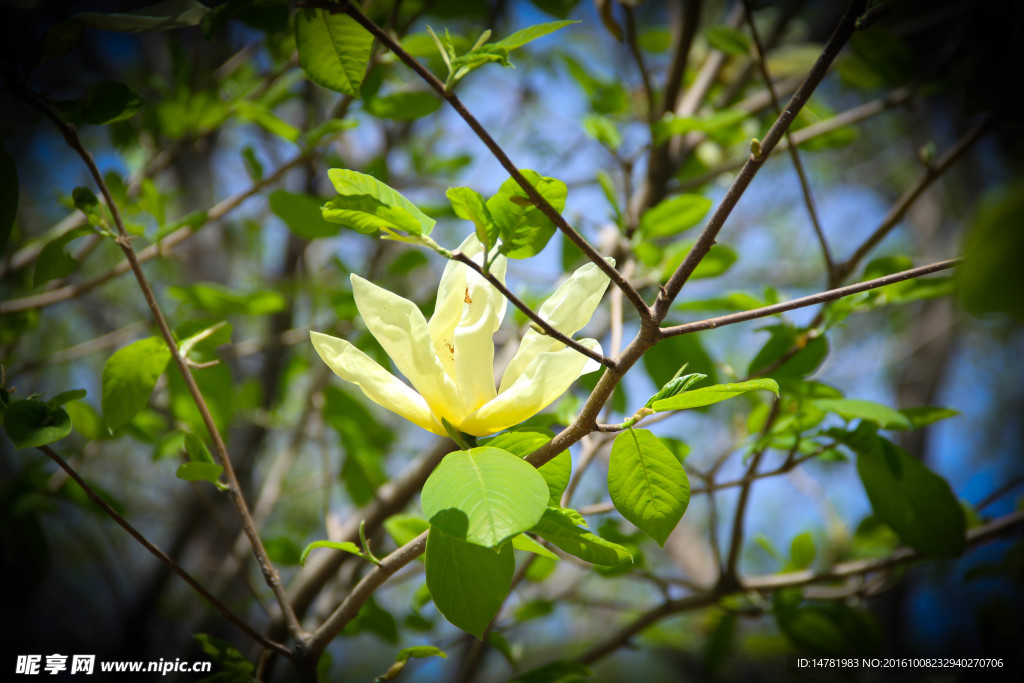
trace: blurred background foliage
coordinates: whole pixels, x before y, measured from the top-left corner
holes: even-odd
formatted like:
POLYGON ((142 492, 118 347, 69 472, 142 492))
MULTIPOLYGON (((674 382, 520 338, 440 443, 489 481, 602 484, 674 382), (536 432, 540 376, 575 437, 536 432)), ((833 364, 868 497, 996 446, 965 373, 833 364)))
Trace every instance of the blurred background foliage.
MULTIPOLYGON (((6 2, 0 29, 4 77, 44 95, 95 155, 179 340, 226 322, 193 350, 197 379, 228 445, 272 558, 289 582, 299 575, 299 551, 313 540, 346 535, 392 481, 418 467, 422 480, 447 448, 333 378, 307 343, 310 328, 349 339, 388 368, 389 360, 358 319, 347 275, 357 273, 417 302, 430 315, 443 261, 433 253, 340 228, 320 218, 319 206, 332 195, 326 169, 351 168, 386 181, 439 221, 433 238, 453 249, 471 229, 447 206, 444 189, 464 184, 489 197, 508 177, 454 113, 378 44, 357 98, 332 92, 308 80, 296 52, 294 6, 275 0, 175 3, 174 20, 118 17, 132 2, 6 2)), ((873 513, 847 440, 858 424, 873 424, 951 484, 970 527, 1020 508, 1022 485, 1022 223, 1019 8, 1013 3, 908 2, 886 3, 856 35, 793 126, 836 265, 857 252, 907 190, 925 178, 925 188, 879 243, 843 273, 828 273, 789 157, 775 152, 668 316, 667 325, 748 309, 967 253, 970 258, 956 273, 900 283, 815 309, 669 339, 648 352, 615 393, 606 422, 622 422, 684 363, 722 383, 766 373, 784 388, 762 471, 780 471, 754 486, 741 562, 746 575, 813 569, 891 554, 900 538, 873 513), (935 166, 970 128, 988 119, 984 132, 948 169, 935 166), (867 414, 827 408, 842 396, 873 401, 867 414)), ((569 17, 580 22, 513 52, 514 69, 488 64, 458 83, 459 95, 519 166, 562 179, 570 188, 564 214, 582 235, 619 260, 649 302, 688 251, 698 227, 776 115, 754 64, 741 5, 722 2, 378 1, 362 8, 442 79, 447 69, 426 29, 447 30, 460 54, 488 27, 498 39, 522 27, 569 17), (681 81, 684 99, 717 59, 705 96, 687 115, 655 117, 679 39, 680 18, 694 3, 701 18, 681 81), (678 167, 652 171, 653 157, 672 143, 683 147, 678 167), (642 214, 633 205, 644 182, 652 193, 642 214)), ((207 434, 179 375, 157 366, 154 392, 143 410, 123 414, 100 402, 105 365, 116 351, 156 333, 118 248, 96 230, 111 226, 103 206, 72 190, 92 183, 54 126, 8 92, 0 93, 4 211, 18 200, 1 258, 0 357, 12 398, 84 388, 88 395, 63 405, 75 427, 58 448, 115 507, 261 631, 270 623, 270 601, 227 501, 207 481, 183 481, 178 467, 204 458, 188 437, 207 434)), ((503 680, 551 660, 578 656, 653 605, 715 582, 736 506, 737 487, 696 495, 742 476, 770 413, 767 397, 758 396, 671 417, 653 427, 687 467, 695 494, 689 509, 663 551, 602 506, 609 440, 572 453, 595 461, 574 486, 574 501, 599 535, 632 549, 636 565, 607 571, 534 558, 483 645, 452 628, 433 608, 415 566, 382 589, 327 651, 325 680, 373 680, 405 645, 435 644, 450 656, 410 665, 406 680, 503 680)), ((962 556, 874 574, 853 591, 827 586, 738 596, 667 618, 590 664, 594 681, 788 678, 781 652, 1001 656, 1020 665, 1023 546, 1018 538, 989 543, 962 556)), ((41 453, 0 442, 0 640, 6 653, 93 652, 105 658, 195 658, 216 653, 226 680, 247 680, 259 651, 106 518, 41 453)), ((771 73, 784 100, 817 57, 845 2, 753 2, 771 73)), ((509 286, 534 306, 584 257, 557 235, 536 258, 509 263, 509 286)), ((371 544, 381 554, 411 538, 405 512, 418 514, 414 487, 372 518, 371 544)), ((323 615, 366 567, 340 560, 335 574, 301 599, 308 615, 323 615)), ((587 376, 533 424, 547 428, 570 423, 596 379, 587 376)), ((518 310, 495 337, 505 360, 527 325, 518 310)), ((609 346, 614 313, 605 305, 586 330, 609 346)), ((638 326, 628 309, 621 323, 628 341, 638 326)), ((289 680, 280 663, 266 676, 289 680)))

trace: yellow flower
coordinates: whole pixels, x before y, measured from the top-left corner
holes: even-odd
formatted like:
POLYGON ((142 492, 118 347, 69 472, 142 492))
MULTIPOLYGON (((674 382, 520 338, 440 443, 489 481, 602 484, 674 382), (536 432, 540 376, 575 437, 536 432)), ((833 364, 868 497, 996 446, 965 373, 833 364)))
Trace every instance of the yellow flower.
MULTIPOLYGON (((351 280, 355 302, 364 323, 414 388, 409 387, 348 341, 313 331, 311 341, 322 359, 340 378, 357 385, 369 399, 439 436, 448 434, 441 423, 442 417, 461 432, 476 436, 488 435, 520 423, 550 405, 581 375, 598 369, 598 363, 531 327, 495 389, 493 335, 504 317, 507 301, 492 284, 464 264, 449 260, 439 286, 435 310, 428 323, 414 303, 353 274, 351 280)), ((607 276, 593 263, 580 268, 540 307, 539 314, 563 334, 570 336, 587 324, 609 284, 607 276)), ((480 262, 482 248, 474 234, 459 247, 464 253, 480 262)), ((492 263, 489 270, 504 283, 506 259, 500 255, 492 263)), ((600 343, 593 339, 582 339, 579 343, 600 353, 600 343)))

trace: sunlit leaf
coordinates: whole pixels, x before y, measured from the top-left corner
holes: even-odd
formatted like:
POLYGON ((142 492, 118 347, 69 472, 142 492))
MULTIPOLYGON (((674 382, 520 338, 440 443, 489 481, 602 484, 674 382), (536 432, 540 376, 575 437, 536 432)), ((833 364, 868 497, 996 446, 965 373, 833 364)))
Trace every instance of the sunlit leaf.
POLYGON ((616 437, 611 450, 608 472, 608 488, 613 504, 624 517, 663 546, 688 506, 690 495, 689 480, 679 460, 650 431, 641 429, 627 429, 616 437))

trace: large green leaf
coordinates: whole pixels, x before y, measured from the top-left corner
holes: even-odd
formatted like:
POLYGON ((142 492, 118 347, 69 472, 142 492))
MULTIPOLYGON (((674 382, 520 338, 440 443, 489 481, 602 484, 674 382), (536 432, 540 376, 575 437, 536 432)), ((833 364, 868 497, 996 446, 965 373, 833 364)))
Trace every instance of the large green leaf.
POLYGON ((514 556, 511 544, 505 544, 496 551, 449 536, 433 526, 429 531, 425 556, 426 582, 435 605, 450 623, 480 639, 485 629, 500 608, 510 589, 515 566, 514 556))
POLYGON ((432 526, 455 538, 490 548, 497 547, 512 537, 529 529, 540 520, 548 503, 549 491, 545 480, 535 468, 519 457, 502 449, 486 446, 448 454, 430 476, 422 488, 421 503, 425 514, 432 526))
POLYGON ((371 176, 347 169, 329 169, 329 177, 338 195, 322 207, 323 219, 330 222, 343 224, 356 230, 368 234, 380 230, 400 230, 413 235, 428 235, 436 222, 397 191, 371 176))
POLYGON ((67 412, 61 407, 32 399, 12 401, 3 412, 3 425, 8 436, 17 448, 37 447, 52 443, 68 435, 72 428, 72 422, 67 412))
POLYGON ((300 65, 310 79, 322 87, 347 95, 358 98, 359 90, 369 61, 372 36, 352 18, 343 14, 333 14, 325 10, 304 8, 297 13, 295 23, 296 44, 299 54, 300 65))
POLYGON ((711 199, 695 194, 682 194, 662 201, 652 208, 644 213, 640 221, 640 230, 644 237, 651 239, 676 235, 697 225, 706 215, 712 204, 711 199))
POLYGON ((170 361, 170 352, 162 339, 158 337, 147 337, 117 351, 107 360, 102 373, 102 409, 106 424, 113 430, 126 424, 145 407, 158 379, 170 361))
MULTIPOLYGON (((508 431, 484 441, 480 444, 503 449, 521 457, 525 458, 538 448, 551 440, 552 436, 542 432, 530 431, 508 431)), ((562 452, 537 469, 547 484, 550 495, 549 504, 557 507, 562 495, 568 485, 571 475, 572 462, 568 449, 562 452)))
POLYGON ((660 342, 643 355, 642 360, 644 367, 656 386, 663 386, 670 381, 679 369, 685 364, 688 372, 697 372, 707 375, 709 381, 713 383, 717 381, 717 370, 714 360, 708 353, 701 341, 701 333, 671 337, 660 342))
POLYGON ((659 412, 670 410, 682 410, 710 405, 733 398, 747 392, 761 390, 771 391, 777 396, 779 392, 778 384, 771 378, 759 378, 738 383, 719 384, 683 392, 667 398, 656 400, 651 404, 651 408, 659 412))
POLYGON ((687 508, 690 497, 689 481, 684 469, 673 453, 650 431, 641 429, 629 429, 617 435, 611 450, 608 474, 608 488, 613 504, 624 517, 663 546, 687 508))
POLYGON ((543 518, 530 530, 564 551, 592 564, 607 566, 616 566, 632 561, 632 557, 628 550, 620 545, 606 540, 577 525, 582 522, 582 517, 573 510, 550 507, 544 513, 543 518))
POLYGON ((0 251, 4 247, 10 234, 17 212, 19 197, 19 186, 16 166, 13 158, 4 145, 0 141, 0 177, 4 177, 4 182, 0 183, 0 251))
POLYGON ((914 426, 911 420, 901 412, 883 404, 861 399, 835 398, 815 399, 812 403, 817 408, 833 412, 846 419, 860 419, 872 422, 884 429, 910 429, 914 426))
POLYGON ((780 629, 796 648, 806 653, 829 656, 874 653, 881 644, 881 632, 876 621, 869 611, 852 609, 839 601, 803 604, 799 589, 788 589, 777 592, 773 597, 773 612, 780 629))
MULTIPOLYGON (((525 192, 514 179, 510 178, 503 183, 498 192, 486 201, 486 206, 498 229, 502 241, 501 252, 511 258, 527 258, 540 252, 557 229, 554 224, 532 204, 525 192)), ((563 211, 568 191, 565 183, 554 178, 544 177, 532 170, 522 169, 522 174, 552 206, 557 211, 563 211)))
POLYGON ((902 449, 878 434, 876 425, 862 422, 854 432, 834 428, 828 432, 857 453, 857 469, 876 516, 890 526, 905 544, 926 555, 946 557, 959 556, 964 550, 966 522, 963 510, 948 483, 902 449))

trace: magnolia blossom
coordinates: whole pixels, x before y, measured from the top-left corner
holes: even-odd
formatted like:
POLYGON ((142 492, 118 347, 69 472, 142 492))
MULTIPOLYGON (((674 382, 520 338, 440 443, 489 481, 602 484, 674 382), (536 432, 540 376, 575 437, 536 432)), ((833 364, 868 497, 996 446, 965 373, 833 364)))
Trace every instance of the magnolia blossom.
MULTIPOLYGON (((531 328, 504 373, 499 386, 495 389, 493 336, 504 317, 507 301, 491 283, 463 263, 448 261, 439 286, 435 310, 428 322, 414 303, 353 274, 351 280, 355 302, 364 323, 411 384, 412 389, 348 341, 313 331, 310 338, 319 355, 339 377, 356 385, 371 400, 435 434, 447 435, 441 418, 460 431, 475 436, 489 435, 520 423, 550 405, 581 375, 598 369, 599 365, 579 352, 531 328)), ((541 317, 569 337, 587 324, 608 286, 609 278, 593 263, 579 268, 538 310, 541 317)), ((460 250, 480 263, 483 249, 474 234, 461 245, 460 250)), ((504 283, 506 259, 500 255, 490 264, 490 272, 504 283)), ((593 339, 582 339, 580 344, 600 353, 600 343, 593 339)))

